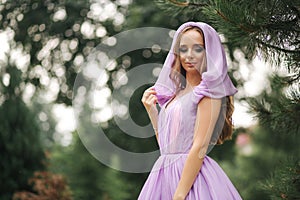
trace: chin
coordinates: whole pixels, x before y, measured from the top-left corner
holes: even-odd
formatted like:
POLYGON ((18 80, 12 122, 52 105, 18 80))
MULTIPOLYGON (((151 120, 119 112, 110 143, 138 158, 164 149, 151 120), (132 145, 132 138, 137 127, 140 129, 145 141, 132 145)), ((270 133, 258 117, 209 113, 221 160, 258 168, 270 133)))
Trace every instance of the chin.
POLYGON ((189 72, 199 72, 199 70, 194 66, 188 66, 183 68, 186 70, 184 71, 189 72))

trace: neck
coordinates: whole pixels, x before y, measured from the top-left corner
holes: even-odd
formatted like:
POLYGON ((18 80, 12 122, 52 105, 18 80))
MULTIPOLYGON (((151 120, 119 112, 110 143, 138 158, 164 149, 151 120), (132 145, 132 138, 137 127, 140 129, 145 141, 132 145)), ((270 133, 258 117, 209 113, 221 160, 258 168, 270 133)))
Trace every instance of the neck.
POLYGON ((202 79, 201 80, 201 76, 198 71, 194 72, 190 72, 186 73, 186 80, 187 82, 186 89, 188 89, 196 86, 199 85, 202 79))

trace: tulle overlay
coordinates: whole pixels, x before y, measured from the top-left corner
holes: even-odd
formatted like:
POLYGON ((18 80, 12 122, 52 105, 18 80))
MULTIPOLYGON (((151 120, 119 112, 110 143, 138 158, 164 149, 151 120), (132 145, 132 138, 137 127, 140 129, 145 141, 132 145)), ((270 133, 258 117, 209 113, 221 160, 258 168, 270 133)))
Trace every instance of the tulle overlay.
POLYGON ((202 73, 202 80, 200 84, 195 87, 194 92, 194 96, 192 99, 193 102, 197 103, 205 96, 213 98, 221 98, 227 96, 233 95, 238 92, 227 73, 228 69, 225 52, 221 42, 218 34, 212 27, 207 24, 200 22, 188 22, 181 25, 175 33, 171 48, 167 56, 162 69, 159 75, 158 79, 155 84, 155 88, 157 93, 158 103, 162 105, 170 98, 175 94, 176 88, 173 81, 170 78, 170 74, 176 55, 174 50, 176 39, 182 30, 189 26, 194 26, 199 27, 202 31, 204 35, 205 43, 205 54, 207 69, 206 71, 202 73))
MULTIPOLYGON (((161 155, 155 163, 149 176, 139 196, 138 200, 172 200, 172 197, 177 187, 189 150, 192 145, 193 138, 197 104, 193 104, 190 100, 193 96, 193 92, 190 92, 177 99, 170 102, 170 100, 165 103, 160 111, 158 118, 159 145, 161 155)), ((201 169, 186 199, 187 200, 240 200, 241 198, 237 191, 227 176, 216 162, 208 156, 205 156, 201 169)))
MULTIPOLYGON (((167 154, 165 155, 161 155, 155 164, 152 171, 149 176, 143 188, 139 197, 139 200, 172 200, 172 197, 177 187, 184 164, 188 154, 167 154)), ((203 164, 201 170, 196 179, 193 186, 187 196, 185 200, 237 200, 241 198, 237 191, 232 184, 228 177, 214 160, 207 156, 204 159, 203 164)))
MULTIPOLYGON (((158 102, 161 108, 158 118, 158 141, 161 155, 154 165, 152 170, 139 195, 139 200, 171 200, 177 187, 186 160, 193 143, 194 130, 197 112, 197 105, 205 95, 212 98, 222 98, 228 96, 234 95, 237 91, 227 74, 227 65, 224 51, 219 38, 215 30, 205 23, 187 22, 178 28, 175 34, 171 49, 168 55, 158 78, 154 86, 157 93, 158 102), (203 73, 201 83, 190 92, 183 95, 172 100, 174 96, 176 87, 170 78, 170 74, 175 55, 173 50, 177 36, 186 26, 198 26, 203 31, 205 39, 205 48, 207 63, 207 71, 203 73)), ((185 200, 240 200, 241 198, 234 186, 220 167, 215 161, 206 155, 204 159, 202 167, 191 189, 185 200)), ((224 125, 224 118, 219 117, 210 143, 206 154, 212 149, 214 142, 218 138, 218 134, 224 125)))

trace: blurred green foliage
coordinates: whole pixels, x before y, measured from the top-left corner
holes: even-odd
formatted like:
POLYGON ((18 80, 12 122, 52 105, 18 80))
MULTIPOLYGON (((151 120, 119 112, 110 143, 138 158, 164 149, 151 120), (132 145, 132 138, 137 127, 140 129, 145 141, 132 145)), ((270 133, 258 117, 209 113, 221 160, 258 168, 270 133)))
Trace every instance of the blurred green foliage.
MULTIPOLYGON (((261 57, 277 66, 282 63, 292 77, 270 79, 271 90, 267 89, 259 97, 241 99, 251 105, 252 111, 259 119, 259 127, 247 129, 240 128, 236 130, 233 139, 220 146, 216 146, 210 155, 220 163, 239 190, 245 199, 294 199, 299 196, 299 173, 299 165, 292 164, 299 161, 299 118, 299 90, 297 90, 299 77, 299 3, 292 1, 224 1, 193 1, 186 3, 179 1, 156 0, 157 5, 150 1, 135 0, 128 4, 124 1, 50 0, 41 1, 35 0, 7 0, 0 3, 0 29, 9 34, 9 48, 0 62, 0 149, 1 153, 0 170, 0 199, 9 199, 14 192, 22 190, 32 191, 27 181, 34 171, 46 169, 61 173, 67 177, 74 199, 102 199, 125 200, 136 199, 148 173, 136 174, 120 172, 103 165, 90 154, 82 143, 77 132, 73 133, 72 143, 65 148, 53 140, 56 125, 52 116, 51 105, 58 102, 71 106, 75 78, 93 49, 104 40, 122 31, 145 26, 161 27, 175 30, 182 23, 188 21, 203 21, 212 24, 224 38, 224 45, 230 59, 230 74, 236 86, 242 87, 244 82, 239 70, 240 60, 235 55, 236 49, 242 52, 249 63, 258 50, 261 57), (250 137, 252 151, 249 155, 235 145, 238 135, 244 133, 250 137), (51 166, 43 165, 45 149, 50 151, 51 166), (50 92, 52 83, 57 83, 57 90, 52 91, 53 99, 45 98, 45 93, 50 92), (14 50, 19 50, 28 58, 22 60, 21 55, 13 57, 14 50), (25 102, 25 91, 32 87, 33 93, 25 102), (287 187, 278 187, 284 180, 284 175, 295 181, 285 181, 287 187), (105 19, 105 9, 111 9, 105 19), (277 174, 270 178, 272 172, 277 174)), ((129 151, 140 152, 154 151, 158 148, 155 137, 145 139, 130 137, 120 129, 113 119, 101 125, 106 135, 113 143, 129 151)), ((130 63, 126 71, 145 63, 163 63, 167 52, 152 53, 146 57, 142 54, 145 49, 139 49, 121 56, 117 61, 117 67, 107 71, 109 78, 106 84, 110 91, 114 91, 113 83, 119 70, 124 70, 121 63, 130 57, 130 63)), ((130 100, 128 110, 132 119, 141 126, 149 124, 149 119, 140 101, 143 91, 149 84, 136 89, 130 100)), ((98 126, 91 123, 90 118, 86 118, 83 127, 77 127, 97 134, 98 126)), ((85 112, 92 109, 88 103, 84 107, 85 112)))
POLYGON ((13 193, 18 190, 31 189, 28 185, 28 180, 32 175, 34 171, 44 169, 45 167, 44 163, 45 159, 41 137, 41 131, 33 112, 22 100, 22 91, 18 90, 19 85, 23 83, 20 76, 21 72, 13 65, 9 65, 6 70, 10 75, 11 81, 9 85, 1 84, 2 89, 2 94, 5 98, 0 107, 0 150, 1 154, 0 165, 0 198, 4 200, 11 199, 13 193))

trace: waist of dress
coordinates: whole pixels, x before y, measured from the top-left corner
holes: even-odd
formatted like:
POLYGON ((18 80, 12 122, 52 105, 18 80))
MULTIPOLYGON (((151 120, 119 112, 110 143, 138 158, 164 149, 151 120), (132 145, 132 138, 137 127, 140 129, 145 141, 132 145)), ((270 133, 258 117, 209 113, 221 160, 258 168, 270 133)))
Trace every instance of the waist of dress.
POLYGON ((181 152, 176 152, 172 153, 161 153, 161 156, 178 156, 183 155, 187 156, 188 155, 188 151, 187 153, 181 152))

